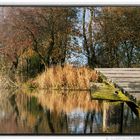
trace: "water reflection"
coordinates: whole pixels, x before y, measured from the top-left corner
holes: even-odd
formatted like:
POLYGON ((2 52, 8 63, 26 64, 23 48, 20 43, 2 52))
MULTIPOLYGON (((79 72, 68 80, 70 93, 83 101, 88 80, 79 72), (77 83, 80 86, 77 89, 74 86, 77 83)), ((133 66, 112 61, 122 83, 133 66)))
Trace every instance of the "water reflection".
POLYGON ((76 91, 67 92, 53 91, 41 91, 31 94, 24 94, 19 92, 15 94, 10 94, 10 96, 5 98, 0 98, 0 133, 31 133, 39 134, 43 133, 48 134, 83 134, 83 133, 87 134, 91 133, 95 134, 100 133, 120 133, 118 134, 125 133, 140 133, 140 122, 131 110, 126 106, 122 103, 118 102, 112 102, 92 100, 90 98, 90 93, 83 91, 78 92, 76 91))

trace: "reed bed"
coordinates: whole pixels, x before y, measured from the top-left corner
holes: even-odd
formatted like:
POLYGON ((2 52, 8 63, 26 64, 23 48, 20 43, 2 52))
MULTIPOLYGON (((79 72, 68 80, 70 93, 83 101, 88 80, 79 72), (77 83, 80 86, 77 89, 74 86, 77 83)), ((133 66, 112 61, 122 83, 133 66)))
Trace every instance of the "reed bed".
POLYGON ((34 82, 36 83, 39 88, 44 88, 49 89, 47 88, 58 89, 89 89, 90 85, 90 81, 96 81, 98 77, 97 76, 96 72, 94 70, 84 67, 75 67, 68 65, 67 65, 62 68, 61 66, 52 67, 50 68, 45 72, 37 76, 37 77, 34 82))

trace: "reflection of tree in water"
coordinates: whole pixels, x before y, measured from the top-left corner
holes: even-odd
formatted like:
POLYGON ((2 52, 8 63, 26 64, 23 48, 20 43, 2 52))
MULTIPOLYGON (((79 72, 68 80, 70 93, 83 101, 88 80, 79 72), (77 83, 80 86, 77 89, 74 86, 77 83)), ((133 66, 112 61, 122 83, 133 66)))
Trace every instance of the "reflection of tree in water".
POLYGON ((116 102, 110 102, 104 101, 103 104, 103 132, 114 133, 122 133, 123 121, 123 114, 124 110, 123 109, 124 103, 116 102))
POLYGON ((48 109, 43 109, 41 105, 38 102, 37 98, 35 97, 31 97, 24 94, 19 94, 15 95, 12 95, 10 99, 10 102, 13 109, 13 111, 15 118, 15 125, 18 127, 22 127, 25 129, 21 130, 20 131, 20 132, 24 132, 28 127, 28 132, 32 133, 32 132, 36 133, 40 132, 41 133, 52 133, 59 132, 61 133, 66 132, 68 131, 67 116, 66 114, 62 112, 63 113, 58 114, 57 112, 52 112, 48 109), (21 126, 22 125, 24 126, 21 126))
POLYGON ((125 112, 124 110, 124 124, 123 129, 124 133, 135 134, 140 134, 140 119, 138 118, 137 117, 132 111, 132 110, 129 109, 129 108, 126 108, 125 112))
POLYGON ((15 119, 16 125, 18 125, 17 121, 19 120, 17 120, 19 116, 19 111, 17 105, 15 97, 16 99, 16 95, 14 93, 10 98, 9 100, 11 104, 12 108, 13 106, 13 111, 15 114, 15 119))
MULTIPOLYGON (((95 133, 110 132, 117 133, 123 130, 120 126, 121 122, 121 117, 123 116, 117 114, 121 114, 121 106, 118 104, 113 105, 112 103, 106 103, 99 101, 91 101, 88 93, 76 93, 74 92, 70 94, 67 93, 63 94, 58 93, 54 93, 38 94, 15 94, 10 96, 9 100, 2 102, 5 104, 0 104, 0 109, 7 110, 6 115, 2 118, 0 115, 0 132, 19 133, 95 133), (104 127, 104 130, 101 128, 104 127)), ((132 116, 130 111, 124 110, 124 126, 128 127, 130 122, 135 120, 135 115, 132 116)), ((123 131, 127 132, 124 127, 123 131)), ((137 125, 136 129, 139 130, 137 125)))
POLYGON ((92 113, 88 112, 87 111, 85 122, 84 133, 88 132, 87 131, 87 127, 89 122, 90 128, 90 133, 92 133, 93 126, 93 122, 95 115, 95 111, 91 112, 92 113))
POLYGON ((22 128, 23 127, 18 128, 18 122, 19 112, 16 102, 16 96, 14 95, 9 91, 9 96, 1 98, 0 97, 0 102, 3 104, 0 104, 0 108, 2 109, 0 109, 2 112, 0 114, 2 114, 5 116, 1 117, 0 118, 0 133, 12 133, 20 131, 22 128))
MULTIPOLYGON (((100 122, 98 117, 102 117, 98 115, 102 113, 101 112, 100 109, 97 109, 97 103, 92 103, 87 97, 87 95, 82 95, 80 92, 79 96, 83 98, 84 96, 84 99, 79 99, 83 101, 82 104, 74 103, 69 106, 65 106, 66 108, 68 107, 68 109, 61 108, 60 107, 61 106, 63 101, 63 97, 65 97, 64 100, 65 104, 70 103, 71 98, 72 99, 74 100, 78 97, 73 95, 75 94, 64 96, 63 95, 65 94, 59 94, 59 96, 56 95, 56 96, 58 100, 55 100, 54 95, 50 95, 50 99, 54 98, 52 102, 53 105, 57 105, 61 100, 61 102, 59 108, 52 107, 51 104, 46 105, 48 102, 44 105, 44 102, 40 102, 43 101, 34 96, 30 96, 25 94, 20 94, 12 95, 10 99, 11 106, 13 107, 13 111, 15 118, 15 123, 16 127, 24 128, 25 129, 20 129, 20 132, 41 133, 92 133, 94 129, 94 131, 99 131, 99 127, 94 128, 92 127, 96 125, 101 124, 101 118, 100 118, 100 122), (76 115, 71 113, 71 111, 67 112, 64 112, 64 110, 68 111, 70 107, 70 109, 74 109, 77 107, 81 108, 80 109, 80 113, 76 115), (53 109, 50 110, 48 107, 54 108, 53 109), (95 109, 93 108, 96 107, 95 109)), ((49 98, 47 95, 46 98, 48 97, 49 98)))
MULTIPOLYGON (((32 96, 24 94, 15 94, 17 95, 13 95, 10 99, 10 102, 12 106, 16 117, 15 118, 15 125, 16 123, 18 127, 21 127, 22 126, 23 128, 28 130, 28 132, 43 133, 66 133, 71 131, 69 127, 71 122, 71 118, 69 118, 69 116, 67 112, 65 112, 63 106, 61 110, 57 110, 55 107, 54 110, 50 109, 39 100, 40 99, 35 96, 32 96)), ((71 95, 70 98, 67 98, 67 95, 62 94, 62 99, 64 96, 64 102, 67 103, 65 102, 69 103, 73 96, 76 97, 72 99, 74 99, 74 101, 77 96, 71 95)), ((77 101, 76 104, 71 104, 71 107, 69 107, 74 109, 75 107, 80 105, 82 108, 82 104, 77 104, 77 101)), ((86 103, 86 98, 84 98, 85 102, 84 105, 88 105, 86 106, 87 110, 89 107, 89 103, 86 103)), ((54 104, 53 105, 57 105, 58 101, 57 99, 55 104, 53 101, 54 104)), ((84 96, 80 93, 79 95, 82 95, 82 97, 87 97, 84 94, 84 96)), ((84 124, 84 119, 82 119, 82 120, 84 124)), ((21 132, 24 132, 22 129, 21 132)), ((92 116, 91 114, 91 118, 92 120, 92 116)), ((46 98, 48 97, 49 98, 47 95, 46 98)), ((61 100, 61 101, 63 100, 59 98, 61 100)), ((50 107, 51 105, 48 105, 50 107)), ((91 124, 90 127, 92 127, 91 124)), ((47 100, 46 103, 47 104, 47 100)))

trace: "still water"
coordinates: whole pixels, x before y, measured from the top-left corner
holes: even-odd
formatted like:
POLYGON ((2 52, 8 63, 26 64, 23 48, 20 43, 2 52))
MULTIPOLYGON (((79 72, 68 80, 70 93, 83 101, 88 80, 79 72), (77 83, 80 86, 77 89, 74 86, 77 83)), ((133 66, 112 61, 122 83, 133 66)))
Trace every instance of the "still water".
POLYGON ((125 103, 101 101, 97 100, 91 100, 89 92, 83 91, 70 91, 72 92, 64 91, 65 92, 59 91, 46 91, 42 90, 35 93, 30 94, 18 92, 13 92, 13 91, 9 94, 5 94, 5 96, 0 97, 0 134, 31 134, 104 134, 102 133, 111 134, 136 134, 140 133, 140 121, 130 109, 125 104, 125 103))

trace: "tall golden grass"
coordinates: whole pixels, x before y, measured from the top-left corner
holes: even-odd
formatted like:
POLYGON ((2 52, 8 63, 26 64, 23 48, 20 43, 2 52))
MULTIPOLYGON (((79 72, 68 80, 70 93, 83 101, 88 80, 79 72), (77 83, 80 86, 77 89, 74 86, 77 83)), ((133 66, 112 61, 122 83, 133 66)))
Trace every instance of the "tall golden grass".
POLYGON ((45 88, 62 89, 89 89, 89 81, 95 81, 97 79, 97 75, 95 71, 91 69, 84 67, 79 67, 81 68, 70 66, 71 65, 67 65, 62 68, 61 66, 52 67, 50 68, 45 72, 40 75, 38 75, 35 81, 39 88, 45 88))

